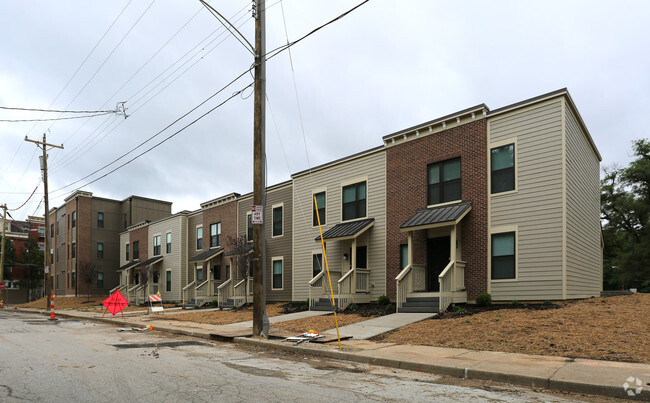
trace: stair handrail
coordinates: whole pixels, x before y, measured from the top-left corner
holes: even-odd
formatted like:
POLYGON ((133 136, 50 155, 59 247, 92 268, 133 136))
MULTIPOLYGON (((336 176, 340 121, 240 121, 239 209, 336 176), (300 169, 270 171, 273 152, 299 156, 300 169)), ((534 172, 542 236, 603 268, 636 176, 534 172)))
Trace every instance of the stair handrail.
POLYGON ((235 304, 235 308, 239 307, 239 306, 243 305, 244 302, 246 298, 246 286, 245 286, 248 279, 247 277, 240 280, 238 283, 237 282, 233 288, 233 299, 235 304), (243 289, 243 292, 240 291, 243 289))
POLYGON ((337 309, 344 310, 352 301, 352 295, 355 291, 357 285, 352 283, 355 281, 356 268, 352 268, 347 272, 338 280, 337 285, 337 300, 338 302, 337 309), (343 292, 341 291, 343 288, 343 292))
POLYGON ((186 291, 195 285, 196 281, 192 281, 192 282, 188 284, 184 287, 182 289, 182 305, 184 306, 186 303, 186 291))
POLYGON ((230 298, 230 288, 229 288, 232 283, 232 278, 229 278, 229 279, 225 281, 217 287, 217 299, 219 307, 224 303, 230 298))
POLYGON ((407 296, 409 291, 408 287, 410 280, 410 276, 413 266, 412 264, 408 264, 395 278, 396 282, 396 301, 397 303, 396 312, 399 312, 401 308, 406 301, 407 296))
MULTIPOLYGON (((322 270, 308 282, 309 294, 309 308, 311 309, 315 304, 315 297, 313 294, 313 289, 318 287, 317 283, 323 280, 324 274, 325 272, 326 271, 322 270)), ((322 282, 321 284, 321 289, 322 287, 322 282)), ((320 298, 320 293, 319 296, 320 298)))
POLYGON ((452 302, 453 298, 453 291, 455 291, 455 260, 451 260, 448 264, 443 270, 438 277, 440 292, 440 298, 439 311, 444 313, 452 302))

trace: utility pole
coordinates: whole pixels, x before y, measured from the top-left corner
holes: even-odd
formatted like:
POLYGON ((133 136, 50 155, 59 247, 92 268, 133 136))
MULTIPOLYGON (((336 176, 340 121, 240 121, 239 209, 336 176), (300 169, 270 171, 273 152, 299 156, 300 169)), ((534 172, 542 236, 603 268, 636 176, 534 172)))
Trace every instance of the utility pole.
POLYGON ((254 114, 254 164, 253 205, 261 206, 263 219, 262 224, 253 224, 253 336, 268 336, 268 330, 269 322, 265 312, 265 285, 264 276, 266 269, 265 232, 264 215, 266 183, 265 128, 265 7, 265 0, 255 0, 254 8, 255 26, 254 114))
POLYGON ((0 206, 3 210, 2 229, 2 244, 0 248, 0 283, 4 281, 3 274, 4 276, 4 270, 5 248, 5 240, 6 222, 7 206, 5 204, 0 206))
POLYGON ((44 191, 44 206, 45 210, 44 217, 45 228, 44 235, 45 236, 44 243, 44 295, 46 298, 46 305, 45 310, 49 309, 49 291, 48 293, 49 285, 48 277, 49 271, 50 244, 49 223, 49 210, 48 187, 47 164, 47 147, 63 149, 63 145, 57 146, 59 145, 48 144, 46 141, 46 135, 44 132, 42 142, 36 140, 32 140, 25 137, 25 141, 35 143, 43 152, 41 169, 43 173, 44 191))

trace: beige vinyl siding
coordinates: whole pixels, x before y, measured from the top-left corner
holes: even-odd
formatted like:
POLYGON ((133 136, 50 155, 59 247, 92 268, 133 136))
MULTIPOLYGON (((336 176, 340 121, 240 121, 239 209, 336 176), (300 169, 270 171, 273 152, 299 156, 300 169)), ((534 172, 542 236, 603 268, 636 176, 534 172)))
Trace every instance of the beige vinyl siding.
MULTIPOLYGON (((292 301, 292 258, 293 204, 292 200, 293 192, 291 182, 287 184, 269 188, 267 192, 266 206, 264 211, 265 227, 266 251, 266 289, 267 301, 292 301), (272 257, 283 256, 283 289, 272 289, 272 257), (272 205, 283 204, 283 235, 279 237, 272 237, 272 205)), ((238 235, 247 235, 247 214, 251 209, 253 200, 252 195, 239 199, 238 204, 238 235)))
MULTIPOLYGON (((182 301, 182 288, 185 284, 187 266, 186 245, 183 240, 187 231, 187 217, 184 215, 176 215, 166 219, 149 224, 149 237, 152 241, 154 235, 161 235, 161 255, 163 258, 162 262, 155 264, 152 269, 158 270, 160 275, 158 285, 163 301, 182 301), (172 249, 170 254, 166 253, 165 238, 169 231, 172 235, 172 249), (172 275, 172 287, 171 291, 166 291, 166 271, 171 269, 172 275)), ((153 242, 150 241, 148 247, 148 256, 153 257, 153 242)), ((153 277, 149 277, 151 282, 153 277)))
MULTIPOLYGON (((342 196, 342 183, 350 184, 352 180, 367 178, 367 217, 375 219, 374 224, 365 234, 359 237, 359 245, 368 245, 368 268, 370 269, 371 299, 375 300, 386 292, 386 218, 385 151, 382 149, 322 168, 311 172, 294 177, 294 223, 293 244, 294 250, 293 259, 293 300, 306 300, 309 296, 309 282, 312 278, 312 251, 321 249, 321 243, 314 240, 318 235, 318 228, 312 226, 313 192, 326 190, 326 223, 323 227, 323 233, 341 222, 342 196)), ((345 241, 327 242, 326 252, 330 271, 333 273, 332 284, 336 293, 336 282, 348 269, 344 260, 342 246, 345 241)))
POLYGON ((562 100, 558 98, 489 119, 489 145, 496 144, 516 138, 517 145, 515 152, 517 175, 517 192, 490 195, 490 230, 492 234, 497 227, 517 226, 517 279, 510 281, 490 281, 492 299, 497 300, 541 300, 562 298, 562 163, 562 100))
POLYGON ((599 162, 577 120, 570 107, 566 105, 565 113, 566 117, 566 178, 567 182, 566 201, 566 245, 567 249, 566 270, 566 283, 567 298, 582 298, 599 295, 602 288, 602 264, 600 250, 600 238, 601 234, 600 219, 600 193, 599 162))

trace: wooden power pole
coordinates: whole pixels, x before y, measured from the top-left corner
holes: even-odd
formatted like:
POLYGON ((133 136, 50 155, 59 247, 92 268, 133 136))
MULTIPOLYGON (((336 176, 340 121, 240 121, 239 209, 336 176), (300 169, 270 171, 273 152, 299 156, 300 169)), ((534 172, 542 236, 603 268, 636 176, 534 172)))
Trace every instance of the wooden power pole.
POLYGON ((2 225, 2 236, 1 241, 2 243, 0 247, 0 283, 4 281, 4 271, 5 249, 5 237, 6 221, 7 207, 5 203, 4 205, 0 206, 3 210, 2 225))
POLYGON ((254 165, 253 204, 262 211, 262 223, 253 223, 253 257, 252 261, 253 273, 253 336, 268 336, 269 322, 265 312, 265 285, 264 276, 266 269, 265 236, 264 213, 266 184, 265 127, 265 6, 265 0, 255 0, 255 45, 254 98, 254 165))
POLYGON ((50 248, 52 245, 50 244, 49 223, 49 210, 48 187, 47 164, 47 147, 63 149, 63 145, 48 144, 46 141, 46 135, 44 132, 42 141, 32 140, 25 137, 25 141, 35 143, 43 152, 41 169, 43 173, 44 193, 44 209, 45 207, 44 220, 45 227, 44 236, 44 296, 47 297, 45 302, 46 304, 45 308, 47 311, 50 307, 49 294, 49 283, 48 279, 49 275, 49 266, 50 248))

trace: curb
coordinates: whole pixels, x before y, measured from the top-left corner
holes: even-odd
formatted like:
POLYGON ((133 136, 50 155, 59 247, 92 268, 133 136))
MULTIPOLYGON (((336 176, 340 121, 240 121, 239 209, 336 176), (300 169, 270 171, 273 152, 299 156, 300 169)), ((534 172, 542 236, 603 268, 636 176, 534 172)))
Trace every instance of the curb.
MULTIPOLYGON (((549 378, 506 373, 481 369, 464 368, 424 363, 420 363, 383 358, 375 358, 355 353, 336 350, 324 350, 303 345, 299 346, 275 343, 264 339, 241 337, 235 337, 231 339, 217 339, 209 333, 191 331, 183 329, 157 326, 155 330, 172 334, 183 335, 211 340, 226 341, 237 344, 275 349, 280 351, 296 353, 303 353, 328 358, 399 369, 442 375, 446 375, 458 378, 494 381, 516 385, 591 395, 595 395, 641 401, 650 401, 650 390, 643 390, 641 394, 636 396, 630 396, 619 386, 592 384, 562 380, 554 380, 553 375, 549 378)), ((140 327, 142 323, 118 322, 111 318, 91 318, 81 317, 64 313, 57 313, 61 317, 136 327, 140 327)), ((38 310, 29 310, 23 309, 12 312, 37 313, 48 316, 49 312, 38 310)))

